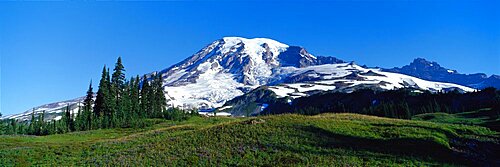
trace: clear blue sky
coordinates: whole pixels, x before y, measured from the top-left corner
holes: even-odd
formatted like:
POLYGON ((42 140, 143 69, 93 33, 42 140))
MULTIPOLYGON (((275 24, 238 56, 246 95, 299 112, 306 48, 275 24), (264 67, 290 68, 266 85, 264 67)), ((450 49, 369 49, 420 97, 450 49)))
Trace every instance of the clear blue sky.
POLYGON ((475 73, 500 74, 500 19, 499 4, 495 2, 456 2, 452 1, 424 2, 409 1, 307 2, 292 1, 288 2, 222 2, 212 1, 210 2, 98 2, 0 2, 0 49, 1 75, 0 79, 1 97, 0 110, 4 115, 22 112, 32 107, 47 103, 83 96, 90 80, 97 84, 103 64, 113 65, 117 56, 122 56, 128 76, 164 69, 188 57, 209 43, 224 36, 267 37, 292 45, 303 46, 314 55, 333 56, 371 66, 390 67, 406 65, 417 57, 423 57, 464 73, 475 73))

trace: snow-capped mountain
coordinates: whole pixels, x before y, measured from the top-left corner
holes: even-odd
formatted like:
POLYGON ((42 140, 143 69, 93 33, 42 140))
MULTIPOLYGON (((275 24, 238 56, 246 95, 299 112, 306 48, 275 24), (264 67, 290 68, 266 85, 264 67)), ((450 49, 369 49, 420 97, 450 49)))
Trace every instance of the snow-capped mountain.
POLYGON ((161 72, 164 82, 165 93, 170 105, 190 108, 195 107, 206 109, 222 106, 226 101, 251 90, 259 86, 281 81, 276 77, 281 67, 289 67, 302 68, 317 65, 331 63, 339 63, 343 61, 330 57, 316 57, 308 53, 304 48, 296 46, 289 46, 271 39, 259 38, 249 39, 237 37, 227 37, 215 41, 192 56, 177 64, 161 72))
MULTIPOLYGON (((424 90, 435 91, 455 89, 461 91, 474 91, 470 88, 455 84, 428 81, 402 74, 387 72, 377 69, 370 69, 359 66, 352 62, 348 63, 333 57, 315 56, 306 51, 303 47, 287 45, 271 39, 261 38, 248 39, 239 37, 226 37, 215 41, 181 62, 159 72, 154 72, 162 76, 165 95, 169 106, 187 108, 210 109, 221 107, 228 101, 249 92, 254 89, 265 85, 279 97, 292 97, 306 96, 317 92, 335 90, 349 92, 359 88, 390 89, 408 87, 424 90)), ((43 111, 57 113, 61 113, 63 108, 67 105, 73 105, 72 109, 77 108, 78 101, 82 101, 81 97, 73 100, 36 107, 34 111, 43 111)), ((25 119, 30 117, 31 109, 24 113, 16 115, 2 117, 7 118, 25 119)))
POLYGON ((269 88, 279 95, 285 96, 283 92, 305 94, 305 92, 297 92, 296 89, 315 91, 339 89, 347 91, 363 86, 368 86, 386 89, 391 89, 405 87, 411 87, 424 90, 437 91, 456 88, 462 91, 473 91, 470 88, 454 84, 430 82, 401 74, 383 72, 378 69, 366 69, 354 64, 347 64, 335 58, 316 57, 307 52, 304 48, 296 46, 289 46, 271 39, 259 38, 249 39, 238 37, 227 37, 212 43, 187 59, 161 72, 164 79, 164 86, 169 105, 189 108, 194 107, 205 109, 220 107, 227 101, 243 94, 262 85, 276 85, 269 88), (286 87, 293 87, 285 91, 286 87), (286 86, 277 86, 279 83, 286 86), (304 87, 299 86, 309 85, 304 87))
POLYGON ((286 98, 290 100, 311 95, 328 91, 336 91, 349 93, 359 89, 391 90, 401 88, 410 88, 417 91, 426 90, 433 92, 442 91, 451 91, 456 90, 462 92, 467 92, 474 91, 474 89, 456 84, 449 83, 435 82, 423 80, 415 77, 397 73, 385 72, 380 69, 375 69, 365 68, 357 65, 353 62, 349 63, 327 64, 322 65, 310 66, 301 68, 291 67, 281 67, 276 74, 275 78, 282 78, 281 83, 274 85, 263 86, 240 97, 230 101, 217 110, 225 112, 229 112, 236 116, 254 115, 259 113, 265 107, 266 103, 261 104, 263 108, 256 107, 258 101, 272 101, 276 98, 286 98))
POLYGON ((364 88, 387 90, 402 88, 411 88, 421 90, 428 90, 432 92, 456 90, 464 92, 474 91, 474 89, 456 84, 426 81, 418 78, 396 73, 384 72, 379 69, 364 68, 352 62, 351 63, 329 64, 313 66, 303 68, 285 67, 282 68, 281 76, 282 75, 286 76, 282 84, 267 87, 274 92, 280 97, 290 97, 294 98, 309 95, 319 91, 326 91, 335 90, 349 93, 357 89, 364 88))
POLYGON ((489 78, 485 73, 467 74, 461 74, 455 70, 450 69, 442 67, 436 62, 432 62, 422 58, 416 58, 411 63, 400 68, 397 67, 389 69, 385 69, 383 71, 400 73, 416 77, 427 80, 443 82, 447 82, 454 83, 480 89, 487 87, 494 87, 500 90, 500 76, 496 75, 491 75, 489 78))
POLYGON ((74 99, 58 102, 51 103, 43 105, 26 110, 26 111, 19 114, 8 115, 1 118, 2 119, 15 119, 21 122, 30 121, 32 113, 37 117, 37 116, 45 111, 45 120, 58 120, 62 118, 61 114, 66 110, 66 107, 69 107, 71 113, 76 115, 78 111, 78 107, 83 105, 83 101, 85 97, 80 97, 74 99))

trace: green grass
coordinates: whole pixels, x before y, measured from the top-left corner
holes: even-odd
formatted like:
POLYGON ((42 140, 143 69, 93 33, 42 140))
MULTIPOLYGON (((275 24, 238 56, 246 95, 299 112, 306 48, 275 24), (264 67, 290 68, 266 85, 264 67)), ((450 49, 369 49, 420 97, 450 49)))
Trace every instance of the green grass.
POLYGON ((475 111, 465 112, 453 114, 441 113, 431 113, 415 115, 411 120, 418 120, 435 122, 444 123, 456 124, 473 125, 484 126, 496 131, 500 131, 500 113, 496 112, 489 108, 485 108, 487 109, 483 109, 475 111))
POLYGON ((135 165, 150 166, 301 166, 409 166, 450 165, 478 165, 493 164, 498 160, 494 158, 498 153, 498 133, 483 127, 437 123, 421 121, 400 120, 353 114, 325 114, 314 116, 307 116, 289 114, 251 118, 212 118, 194 117, 184 122, 161 121, 157 124, 144 129, 111 129, 46 136, 0 136, 0 166, 56 165, 61 166, 86 165, 125 166, 135 165))

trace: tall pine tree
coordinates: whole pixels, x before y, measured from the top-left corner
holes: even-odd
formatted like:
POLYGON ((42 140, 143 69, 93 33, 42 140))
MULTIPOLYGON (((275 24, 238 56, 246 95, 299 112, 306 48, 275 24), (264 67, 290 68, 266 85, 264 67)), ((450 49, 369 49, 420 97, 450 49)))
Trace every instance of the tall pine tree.
POLYGON ((34 107, 32 110, 30 123, 28 129, 28 134, 33 135, 35 132, 35 122, 36 122, 34 114, 35 110, 34 107))
POLYGON ((140 99, 140 108, 142 117, 149 117, 153 114, 151 114, 151 109, 150 96, 151 88, 148 80, 146 75, 144 75, 143 78, 143 80, 141 84, 140 99))
POLYGON ((90 81, 89 87, 87 91, 87 94, 84 100, 83 113, 84 121, 85 126, 84 130, 91 130, 92 128, 92 105, 94 102, 93 98, 94 96, 92 85, 92 81, 90 81))
POLYGON ((117 61, 113 70, 113 72, 111 80, 111 84, 112 106, 113 111, 111 115, 112 117, 111 122, 112 120, 112 127, 116 127, 121 121, 119 120, 123 119, 124 115, 123 110, 125 105, 122 105, 123 101, 122 100, 123 93, 125 86, 125 74, 124 72, 125 70, 121 60, 121 57, 118 57, 117 61))
POLYGON ((140 117, 140 108, 139 85, 139 77, 138 74, 135 78, 131 79, 131 90, 130 90, 131 110, 134 114, 132 115, 135 117, 140 117))
POLYGON ((94 106, 93 112, 96 117, 102 117, 106 111, 106 96, 108 95, 109 91, 109 89, 107 81, 107 76, 106 66, 104 66, 103 69, 96 97, 96 100, 94 106))
POLYGON ((150 89, 148 93, 148 99, 147 99, 150 104, 149 108, 150 112, 150 117, 154 118, 158 117, 158 112, 159 114, 158 107, 159 109, 158 101, 156 95, 156 74, 153 74, 151 77, 150 87, 149 87, 150 89))
POLYGON ((166 100, 165 95, 163 91, 162 83, 161 74, 159 74, 155 76, 154 89, 155 89, 154 92, 155 108, 156 106, 155 110, 157 113, 156 117, 161 117, 163 113, 166 109, 166 100))

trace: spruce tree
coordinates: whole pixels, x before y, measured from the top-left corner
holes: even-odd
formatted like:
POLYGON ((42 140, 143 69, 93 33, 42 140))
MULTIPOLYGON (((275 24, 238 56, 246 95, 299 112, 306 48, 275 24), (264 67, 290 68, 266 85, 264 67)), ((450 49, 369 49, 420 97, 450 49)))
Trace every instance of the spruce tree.
POLYGON ((45 111, 43 111, 41 115, 39 117, 39 135, 48 135, 48 127, 47 129, 46 124, 44 120, 45 119, 44 115, 45 117, 45 111))
POLYGON ((123 123, 121 123, 122 127, 130 127, 131 125, 132 117, 133 119, 131 108, 132 103, 131 100, 131 90, 132 88, 129 82, 127 82, 124 90, 122 94, 120 105, 122 116, 120 121, 123 123))
POLYGON ((82 122, 85 122, 84 117, 81 110, 81 107, 78 105, 77 115, 74 122, 75 126, 75 130, 77 131, 81 131, 84 130, 84 123, 82 122))
POLYGON ((147 99, 150 105, 149 107, 150 117, 157 117, 158 115, 158 107, 159 109, 158 101, 156 95, 156 74, 153 74, 151 77, 151 81, 149 85, 150 90, 148 92, 148 99, 147 99))
POLYGON ((140 106, 139 89, 139 76, 134 77, 136 78, 131 79, 130 97, 131 103, 131 112, 135 114, 132 115, 135 117, 139 117, 140 111, 140 106))
POLYGON ((112 75, 112 85, 114 85, 117 89, 118 96, 119 95, 123 89, 125 85, 125 74, 124 72, 125 70, 121 60, 121 57, 118 57, 117 61, 115 65, 114 71, 112 75))
POLYGON ((69 131, 69 124, 68 126, 69 121, 68 112, 67 113, 68 109, 68 105, 64 111, 61 121, 60 120, 61 124, 60 122, 61 133, 65 133, 69 131))
POLYGON ((123 93, 125 85, 125 74, 124 72, 125 70, 121 60, 121 57, 118 57, 117 61, 113 70, 113 72, 111 80, 111 99, 112 99, 111 103, 112 113, 111 115, 112 125, 110 126, 115 127, 119 125, 124 116, 123 109, 124 106, 122 100, 123 93))
POLYGON ((35 135, 42 135, 42 132, 44 124, 44 117, 45 111, 43 111, 41 115, 40 113, 38 116, 38 118, 35 124, 35 135))
POLYGON ((92 105, 94 102, 93 97, 94 95, 92 85, 92 81, 90 81, 89 87, 87 91, 87 94, 84 100, 83 115, 85 122, 84 121, 85 126, 84 130, 91 130, 92 128, 92 105))
POLYGON ((101 117, 104 115, 106 108, 106 97, 109 91, 109 89, 107 81, 107 76, 106 66, 104 66, 103 69, 97 93, 93 111, 95 117, 101 117))
POLYGON ((49 131, 48 135, 49 134, 56 134, 56 122, 58 121, 52 120, 50 124, 49 131))
POLYGON ((150 99, 151 89, 146 75, 144 75, 143 78, 143 80, 141 84, 140 99, 140 103, 141 113, 142 117, 149 117, 151 116, 150 112, 151 112, 150 106, 151 106, 149 99, 150 99))
POLYGON ((107 87, 109 88, 107 93, 105 97, 105 106, 106 110, 105 116, 103 120, 104 126, 108 128, 114 127, 114 120, 113 116, 115 115, 116 107, 116 102, 114 97, 115 97, 111 82, 110 75, 110 71, 108 67, 106 74, 107 87))
POLYGON ((17 134, 17 121, 15 119, 11 119, 10 126, 12 130, 12 133, 10 134, 17 134))
POLYGON ((113 93, 113 97, 115 101, 115 111, 117 111, 121 112, 121 107, 122 107, 120 103, 121 103, 122 94, 124 90, 125 84, 125 74, 124 72, 125 70, 121 60, 121 57, 118 57, 116 64, 115 62, 115 67, 113 70, 113 72, 111 80, 111 89, 113 93))
POLYGON ((157 116, 161 116, 164 111, 165 111, 166 107, 166 100, 165 95, 163 91, 162 83, 161 74, 160 75, 156 75, 154 85, 155 92, 154 90, 155 96, 154 94, 155 99, 154 99, 156 103, 155 104, 155 111, 157 112, 157 116))
POLYGON ((68 132, 73 131, 74 125, 74 121, 71 115, 72 115, 70 109, 69 105, 67 105, 66 108, 63 118, 64 123, 66 127, 65 126, 64 132, 68 132))
POLYGON ((34 129, 35 123, 36 119, 35 121, 35 117, 34 114, 35 110, 33 107, 32 111, 30 123, 28 129, 28 134, 33 135, 35 131, 34 129))

